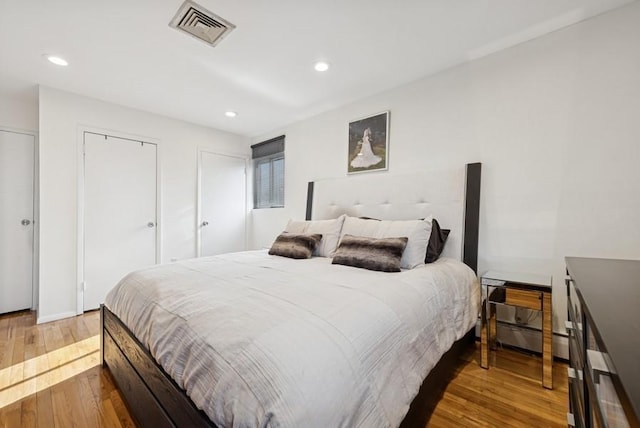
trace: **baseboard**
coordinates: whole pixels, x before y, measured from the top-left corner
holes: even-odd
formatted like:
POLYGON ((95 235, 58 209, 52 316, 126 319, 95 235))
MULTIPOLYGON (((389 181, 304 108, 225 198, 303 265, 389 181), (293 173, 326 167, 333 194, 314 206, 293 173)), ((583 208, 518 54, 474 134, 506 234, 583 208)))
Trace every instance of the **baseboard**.
POLYGON ((61 313, 44 316, 38 316, 37 319, 37 324, 41 324, 49 322, 56 321, 61 319, 73 317, 77 315, 75 311, 69 311, 61 313))
MULTIPOLYGON (((517 324, 502 321, 498 321, 497 332, 497 338, 498 344, 502 343, 508 345, 538 353, 541 353, 542 349, 541 331, 537 328, 526 326, 521 326, 517 324)), ((567 336, 554 332, 553 337, 553 356, 566 360, 569 358, 568 351, 568 341, 567 336)), ((480 321, 478 320, 476 327, 476 336, 480 338, 480 321)))

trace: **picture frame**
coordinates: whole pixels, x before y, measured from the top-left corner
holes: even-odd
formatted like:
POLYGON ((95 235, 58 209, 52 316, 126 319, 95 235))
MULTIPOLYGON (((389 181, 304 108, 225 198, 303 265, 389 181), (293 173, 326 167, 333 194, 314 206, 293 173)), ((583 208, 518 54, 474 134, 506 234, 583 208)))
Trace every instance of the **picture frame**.
POLYGON ((369 116, 357 119, 349 123, 348 149, 347 162, 347 174, 355 174, 365 172, 388 170, 389 123, 390 111, 384 111, 369 116))

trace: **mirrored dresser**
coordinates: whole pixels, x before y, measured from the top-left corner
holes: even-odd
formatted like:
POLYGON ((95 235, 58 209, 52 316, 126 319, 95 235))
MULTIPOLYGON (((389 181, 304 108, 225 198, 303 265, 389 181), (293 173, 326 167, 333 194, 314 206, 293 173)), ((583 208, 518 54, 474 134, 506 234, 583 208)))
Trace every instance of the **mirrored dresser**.
POLYGON ((567 275, 566 279, 568 320, 566 326, 569 339, 569 403, 568 425, 578 427, 640 427, 640 261, 566 257, 567 275))

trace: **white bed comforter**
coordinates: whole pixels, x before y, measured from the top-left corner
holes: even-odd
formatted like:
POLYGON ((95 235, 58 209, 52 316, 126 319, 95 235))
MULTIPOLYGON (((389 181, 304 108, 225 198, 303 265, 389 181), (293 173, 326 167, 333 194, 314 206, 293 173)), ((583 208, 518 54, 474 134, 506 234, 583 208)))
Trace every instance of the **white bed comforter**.
POLYGON ((451 259, 441 259, 427 266, 397 273, 383 273, 330 264, 331 259, 294 260, 269 255, 263 250, 197 259, 153 267, 128 274, 107 296, 106 306, 126 324, 165 370, 217 426, 225 427, 394 427, 400 424, 426 375, 449 347, 475 324, 480 304, 480 293, 475 274, 462 263, 451 259))

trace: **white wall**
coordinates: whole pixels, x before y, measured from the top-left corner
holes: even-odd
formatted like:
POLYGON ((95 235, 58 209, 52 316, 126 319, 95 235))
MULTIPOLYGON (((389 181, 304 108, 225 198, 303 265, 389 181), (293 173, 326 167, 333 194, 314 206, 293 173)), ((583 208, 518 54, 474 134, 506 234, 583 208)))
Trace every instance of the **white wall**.
POLYGON ((38 128, 38 106, 37 99, 33 99, 27 94, 17 95, 0 93, 0 128, 35 132, 38 128))
POLYGON ((40 86, 39 96, 40 168, 40 283, 38 321, 43 322, 76 314, 77 260, 77 221, 78 147, 80 131, 86 127, 106 130, 115 135, 135 135, 143 139, 157 140, 159 144, 161 179, 161 228, 162 262, 168 262, 173 258, 182 259, 196 257, 196 210, 197 148, 207 148, 215 152, 245 156, 249 155, 248 139, 235 135, 49 88, 40 86))
POLYGON ((255 142, 286 133, 286 208, 275 210, 254 210, 251 214, 251 247, 269 246, 289 218, 304 218, 307 181, 346 175, 347 129, 349 120, 385 110, 391 110, 389 173, 399 173, 478 161, 483 162, 479 270, 496 269, 548 273, 554 276, 554 318, 556 331, 564 331, 566 308, 564 281, 564 255, 640 259, 640 48, 640 3, 635 4, 444 72, 255 138, 255 142))

